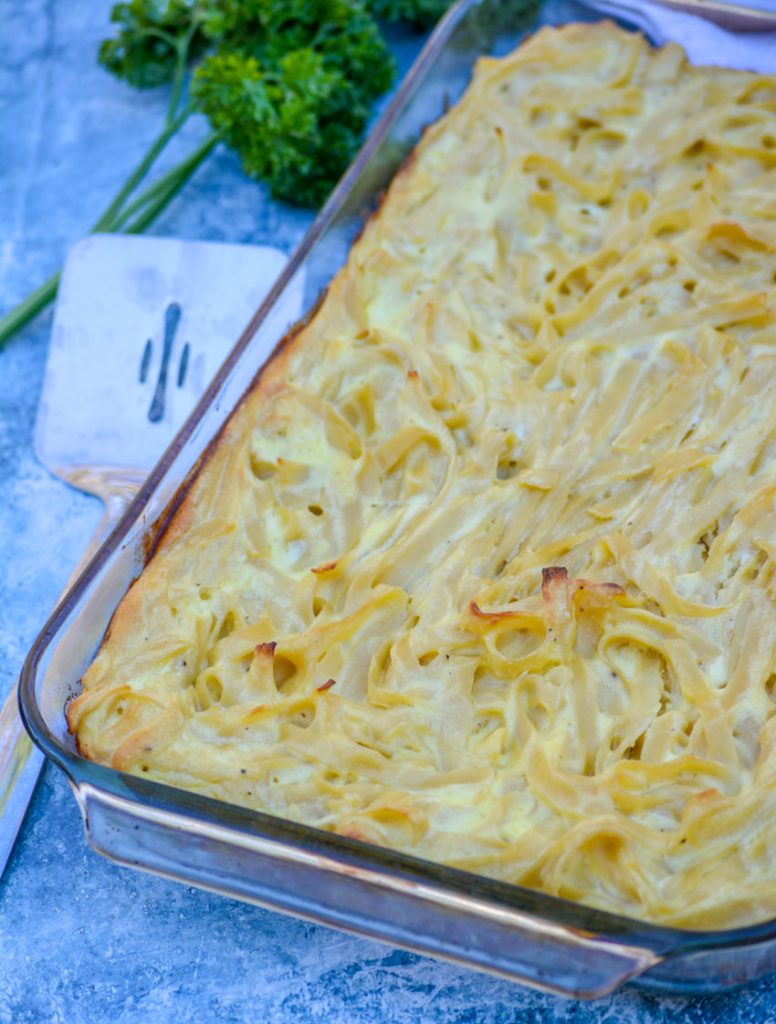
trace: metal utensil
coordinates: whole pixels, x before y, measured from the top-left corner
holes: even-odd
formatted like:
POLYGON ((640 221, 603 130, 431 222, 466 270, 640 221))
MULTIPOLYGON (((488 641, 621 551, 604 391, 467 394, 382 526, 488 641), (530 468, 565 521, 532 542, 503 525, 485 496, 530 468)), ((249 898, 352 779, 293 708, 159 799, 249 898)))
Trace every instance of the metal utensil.
MULTIPOLYGON (((64 591, 80 574, 123 513, 145 477, 183 423, 230 348, 284 266, 287 258, 275 248, 96 234, 73 248, 62 277, 36 428, 35 453, 48 470, 65 482, 100 498, 105 503, 102 519, 64 591)), ((38 777, 43 756, 31 743, 19 718, 16 686, 0 711, 0 875, 4 869, 38 777)), ((296 318, 301 302, 301 279, 288 311, 289 320, 296 318)))
POLYGON ((662 44, 671 38, 683 45, 692 63, 719 62, 722 66, 752 70, 772 71, 773 61, 772 47, 768 39, 756 40, 756 34, 776 32, 776 10, 724 0, 582 0, 599 12, 629 22, 644 31, 655 43, 662 44), (723 37, 717 37, 712 43, 695 38, 702 25, 689 23, 682 38, 673 36, 676 26, 666 19, 673 14, 690 15, 733 33, 725 42, 725 53, 723 59, 710 57, 709 50, 715 47, 718 51, 723 45, 723 37))
POLYGON ((660 6, 701 17, 731 31, 742 33, 776 31, 776 11, 771 8, 762 0, 754 5, 736 0, 729 2, 725 0, 655 0, 660 6))

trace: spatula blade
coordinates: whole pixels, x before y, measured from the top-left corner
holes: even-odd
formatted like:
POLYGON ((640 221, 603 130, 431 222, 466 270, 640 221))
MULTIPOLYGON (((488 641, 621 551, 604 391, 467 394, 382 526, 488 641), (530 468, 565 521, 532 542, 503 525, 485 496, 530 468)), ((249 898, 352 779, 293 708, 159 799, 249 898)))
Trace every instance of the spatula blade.
MULTIPOLYGON (((286 256, 275 248, 97 234, 76 245, 67 261, 60 288, 36 430, 36 453, 45 465, 60 476, 78 466, 119 466, 150 470, 187 416, 286 263, 286 256)), ((283 297, 277 335, 300 314, 302 281, 298 279, 283 297)))

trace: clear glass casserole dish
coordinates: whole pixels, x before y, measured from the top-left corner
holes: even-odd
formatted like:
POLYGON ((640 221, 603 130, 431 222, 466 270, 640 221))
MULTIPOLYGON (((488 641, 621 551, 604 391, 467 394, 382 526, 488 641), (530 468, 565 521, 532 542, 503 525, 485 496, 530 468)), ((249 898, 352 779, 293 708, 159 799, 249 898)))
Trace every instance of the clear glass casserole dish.
POLYGON ((509 51, 538 23, 588 20, 596 16, 579 4, 550 1, 528 17, 524 0, 462 0, 439 25, 348 173, 340 183, 193 414, 139 492, 123 519, 45 626, 28 657, 20 682, 21 713, 34 741, 71 781, 92 847, 116 861, 228 895, 437 956, 558 993, 580 997, 599 997, 638 975, 640 983, 667 992, 709 992, 735 986, 776 968, 776 921, 729 931, 701 932, 658 927, 410 857, 120 773, 80 757, 65 724, 64 707, 100 643, 118 603, 146 561, 198 463, 285 330, 284 295, 302 280, 308 317, 397 167, 414 145, 420 131, 462 93, 477 55, 509 51))

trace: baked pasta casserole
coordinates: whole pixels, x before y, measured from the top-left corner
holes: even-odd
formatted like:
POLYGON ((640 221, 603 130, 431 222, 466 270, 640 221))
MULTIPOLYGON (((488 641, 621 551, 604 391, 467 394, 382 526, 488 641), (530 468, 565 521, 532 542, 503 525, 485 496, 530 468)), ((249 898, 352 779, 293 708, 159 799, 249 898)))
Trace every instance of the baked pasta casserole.
POLYGON ((719 929, 776 914, 776 78, 688 65, 678 46, 654 50, 639 36, 605 23, 543 30, 506 58, 480 60, 465 98, 427 133, 335 278, 319 311, 267 364, 197 474, 148 566, 126 596, 67 716, 82 753, 100 762, 188 790, 638 918, 679 926, 719 929))

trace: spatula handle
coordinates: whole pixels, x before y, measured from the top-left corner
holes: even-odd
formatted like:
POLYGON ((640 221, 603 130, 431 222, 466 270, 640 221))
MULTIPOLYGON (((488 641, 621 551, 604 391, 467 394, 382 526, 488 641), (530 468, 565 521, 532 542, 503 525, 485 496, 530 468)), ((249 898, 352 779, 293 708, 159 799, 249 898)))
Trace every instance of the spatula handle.
MULTIPOLYGON (((0 711, 0 877, 4 870, 34 790, 43 760, 43 755, 32 743, 23 726, 18 709, 18 689, 15 684, 0 711)), ((103 495, 104 507, 103 515, 83 555, 71 576, 60 598, 67 592, 121 517, 134 493, 134 487, 125 481, 120 488, 110 489, 103 495)))
POLYGON ((603 13, 623 17, 650 34, 660 25, 659 18, 660 8, 697 16, 732 32, 752 33, 776 31, 776 11, 748 6, 744 0, 645 0, 585 0, 593 7, 603 13), (652 20, 653 16, 658 18, 657 23, 652 20))
POLYGON ((748 6, 745 0, 690 0, 654 0, 661 6, 684 13, 696 15, 733 32, 763 32, 776 30, 776 12, 763 8, 748 6))

